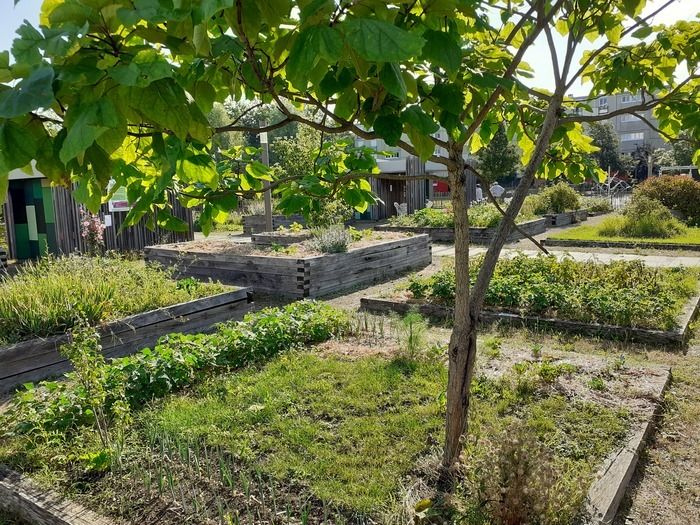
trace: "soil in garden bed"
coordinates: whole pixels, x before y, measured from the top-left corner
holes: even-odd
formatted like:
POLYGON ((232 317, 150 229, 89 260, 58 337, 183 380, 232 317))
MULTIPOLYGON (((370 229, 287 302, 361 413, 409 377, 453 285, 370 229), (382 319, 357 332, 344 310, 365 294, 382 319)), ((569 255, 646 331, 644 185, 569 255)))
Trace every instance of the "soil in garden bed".
MULTIPOLYGON (((311 241, 306 241, 289 245, 284 248, 277 248, 223 239, 197 240, 184 243, 176 243, 167 246, 173 250, 192 253, 243 255, 283 257, 309 257, 323 255, 323 253, 314 248, 311 241)), ((348 251, 371 246, 381 242, 403 239, 412 235, 396 232, 372 232, 370 235, 349 244, 348 251)))
MULTIPOLYGON (((0 444, 0 460, 33 470, 32 464, 45 453, 51 468, 37 471, 39 481, 57 487, 99 511, 145 525, 217 522, 222 515, 236 516, 240 523, 408 523, 417 501, 434 496, 444 412, 441 395, 445 388, 444 347, 449 331, 432 329, 426 336, 433 351, 408 360, 399 322, 359 317, 353 322, 364 325, 352 338, 327 343, 303 353, 282 356, 261 367, 213 378, 189 391, 156 403, 137 415, 127 434, 122 466, 111 472, 87 473, 85 461, 73 459, 97 447, 94 434, 79 436, 60 458, 48 449, 31 459, 9 443, 0 444)), ((537 458, 537 466, 512 465, 513 469, 525 468, 533 488, 525 509, 543 500, 552 523, 560 523, 579 507, 602 459, 622 442, 633 420, 653 403, 646 383, 657 372, 629 364, 616 358, 599 358, 492 336, 480 340, 480 357, 476 374, 470 436, 462 472, 466 483, 456 494, 457 520, 478 509, 491 511, 485 501, 500 490, 493 475, 508 453, 506 435, 523 436, 530 457, 537 458), (486 493, 477 493, 468 479, 484 481, 486 493), (545 467, 551 475, 544 487, 536 484, 545 467)))

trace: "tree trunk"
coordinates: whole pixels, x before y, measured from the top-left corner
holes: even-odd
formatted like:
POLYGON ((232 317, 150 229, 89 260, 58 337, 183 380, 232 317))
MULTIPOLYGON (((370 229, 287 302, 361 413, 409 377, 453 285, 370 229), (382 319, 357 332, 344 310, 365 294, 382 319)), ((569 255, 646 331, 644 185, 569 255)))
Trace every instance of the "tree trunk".
POLYGON ((454 322, 448 352, 449 357, 445 437, 443 464, 447 479, 451 478, 450 470, 457 460, 461 451, 461 440, 467 428, 467 420, 469 401, 469 390, 476 354, 476 339, 470 312, 469 247, 468 199, 466 193, 466 171, 462 153, 462 146, 454 145, 450 152, 451 159, 455 162, 457 167, 448 173, 451 187, 455 230, 455 274, 456 280, 454 322))
POLYGON ((476 361, 477 341, 477 322, 482 308, 486 290, 492 276, 502 248, 512 228, 512 223, 519 212, 530 187, 542 162, 558 120, 558 114, 561 104, 561 94, 554 94, 541 128, 536 145, 523 177, 506 211, 506 216, 502 219, 496 235, 487 251, 474 287, 470 291, 469 272, 469 241, 468 200, 465 193, 466 172, 468 168, 462 156, 463 145, 452 144, 449 153, 455 167, 449 171, 455 227, 455 275, 456 279, 454 323, 448 350, 448 374, 445 442, 442 467, 443 473, 442 481, 443 489, 449 490, 452 485, 452 470, 460 455, 463 437, 467 433, 468 412, 470 400, 470 387, 476 361))

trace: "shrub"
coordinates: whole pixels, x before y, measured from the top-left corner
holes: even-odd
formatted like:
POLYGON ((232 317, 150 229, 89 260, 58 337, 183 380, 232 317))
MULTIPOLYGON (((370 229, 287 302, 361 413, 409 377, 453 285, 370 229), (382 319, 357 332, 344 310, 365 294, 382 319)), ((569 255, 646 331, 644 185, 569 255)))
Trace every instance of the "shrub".
POLYGON ((581 207, 586 209, 594 213, 608 213, 613 211, 612 205, 609 199, 605 197, 583 197, 581 207))
POLYGON ((485 228, 495 227, 499 224, 502 218, 502 215, 492 203, 480 203, 471 205, 468 213, 470 226, 477 227, 487 227, 485 228))
POLYGON ((660 201, 652 199, 642 194, 634 194, 621 216, 611 217, 602 222, 598 228, 598 233, 603 236, 618 237, 668 238, 685 232, 687 228, 682 222, 672 216, 670 211, 660 201))
POLYGON ((700 226, 700 183, 688 177, 673 176, 650 177, 634 189, 634 195, 643 196, 660 201, 666 207, 681 214, 690 226, 700 226))
POLYGON ((560 182, 552 186, 547 187, 538 195, 539 201, 536 207, 538 214, 551 213, 562 213, 569 210, 576 210, 580 208, 580 195, 565 182, 560 182))
MULTIPOLYGON (((491 308, 530 315, 537 315, 579 321, 665 329, 676 327, 676 317, 689 297, 694 293, 697 286, 697 275, 681 269, 660 269, 647 267, 641 262, 618 261, 605 264, 580 263, 569 258, 560 261, 554 256, 528 257, 522 253, 512 258, 499 261, 486 294, 485 305, 491 308)), ((455 281, 454 268, 445 268, 430 276, 411 278, 408 288, 415 298, 446 305, 454 305, 455 281)), ((470 267, 471 281, 475 280, 482 260, 478 257, 470 267)))
MULTIPOLYGON (((116 403, 123 399, 132 408, 140 408, 147 402, 195 383, 214 371, 241 367, 268 359, 276 354, 309 344, 324 341, 348 330, 349 321, 346 314, 325 304, 302 300, 282 308, 268 308, 248 315, 241 321, 222 324, 215 333, 190 335, 172 334, 161 338, 155 347, 115 360, 103 366, 105 399, 101 400, 105 418, 114 418, 116 403)), ((58 433, 64 436, 83 426, 95 424, 94 398, 76 372, 66 373, 64 382, 44 381, 16 394, 10 407, 2 418, 7 434, 40 435, 47 433, 58 433)))
POLYGON ((353 207, 340 200, 325 200, 320 203, 319 209, 310 211, 308 218, 308 225, 312 228, 324 228, 336 225, 342 225, 353 217, 355 211, 353 207))
POLYGON ((66 332, 82 318, 93 326, 130 315, 222 292, 227 288, 222 285, 189 280, 187 286, 181 286, 172 277, 171 271, 119 256, 99 257, 70 256, 58 258, 49 257, 36 262, 24 264, 16 275, 0 282, 0 344, 14 343, 30 337, 45 337, 66 332))
POLYGON ((396 216, 390 218, 389 223, 396 226, 423 227, 445 227, 449 228, 454 227, 454 218, 451 210, 442 210, 431 208, 425 208, 408 215, 396 216))
POLYGON ((323 253, 338 253, 347 252, 349 244, 352 242, 352 235, 341 225, 337 225, 329 227, 313 230, 313 238, 311 242, 312 248, 323 253))

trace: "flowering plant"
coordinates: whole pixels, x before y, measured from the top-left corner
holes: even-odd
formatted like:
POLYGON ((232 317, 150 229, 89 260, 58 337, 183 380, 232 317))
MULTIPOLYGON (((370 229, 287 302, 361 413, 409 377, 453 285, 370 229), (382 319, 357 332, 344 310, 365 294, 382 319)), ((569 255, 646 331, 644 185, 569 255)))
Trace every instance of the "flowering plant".
POLYGON ((85 240, 87 252, 91 254, 99 253, 104 246, 104 231, 106 227, 98 215, 89 212, 81 209, 81 237, 85 240))

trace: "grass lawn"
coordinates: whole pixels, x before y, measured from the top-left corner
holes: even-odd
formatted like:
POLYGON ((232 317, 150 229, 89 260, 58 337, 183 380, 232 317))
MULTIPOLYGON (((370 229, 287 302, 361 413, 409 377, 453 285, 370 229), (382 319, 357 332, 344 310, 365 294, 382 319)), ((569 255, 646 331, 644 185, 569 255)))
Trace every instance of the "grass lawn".
POLYGON ((686 233, 668 238, 612 237, 599 235, 597 226, 581 226, 565 230, 549 235, 549 238, 554 239, 611 242, 627 242, 650 243, 687 244, 700 244, 700 228, 696 227, 689 227, 686 233))
MULTIPOLYGON (((134 414, 134 421, 126 430, 121 465, 104 472, 94 466, 99 443, 93 431, 85 431, 63 443, 60 436, 46 436, 46 442, 9 437, 0 442, 0 461, 33 473, 36 478, 106 513, 148 524, 223 522, 228 523, 408 523, 416 504, 435 483, 443 426, 446 371, 442 361, 423 359, 416 361, 369 356, 352 359, 309 352, 279 356, 263 367, 215 377, 182 394, 175 395, 134 414)), ((623 440, 633 416, 630 407, 618 401, 618 389, 629 380, 604 363, 596 371, 545 356, 537 359, 509 353, 500 364, 493 350, 475 379, 470 433, 451 518, 487 525, 499 512, 493 500, 503 493, 518 498, 524 513, 537 512, 538 524, 570 524, 578 511, 599 463, 623 440), (517 482, 508 476, 519 471, 517 482), (524 452, 513 456, 513 447, 524 452)))

